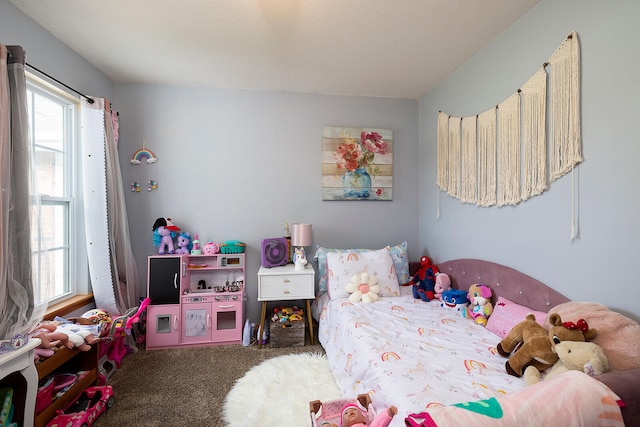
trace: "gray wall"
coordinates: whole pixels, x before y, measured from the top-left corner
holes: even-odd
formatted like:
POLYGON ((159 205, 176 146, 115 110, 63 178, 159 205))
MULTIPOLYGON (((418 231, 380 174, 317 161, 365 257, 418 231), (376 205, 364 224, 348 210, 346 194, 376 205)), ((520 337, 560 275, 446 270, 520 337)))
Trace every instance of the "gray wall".
POLYGON ((259 246, 262 238, 282 236, 285 221, 313 223, 314 243, 330 247, 379 247, 408 240, 410 254, 417 252, 418 192, 418 103, 414 100, 329 96, 280 92, 241 91, 142 85, 115 85, 107 77, 7 1, 0 0, 0 43, 21 45, 26 49, 28 62, 83 93, 109 98, 120 113, 120 154, 133 247, 141 278, 141 295, 146 293, 146 256, 157 253, 152 241, 151 227, 156 217, 171 216, 182 229, 216 241, 235 239, 248 243, 247 255, 248 317, 256 323, 259 318, 256 284, 260 261, 259 246), (320 189, 321 131, 322 126, 351 126, 392 128, 394 133, 394 200, 390 202, 322 202, 320 189), (135 172, 129 161, 144 141, 160 160, 150 170, 160 187, 151 193, 146 192, 147 175, 139 173, 142 193, 132 194, 128 188, 135 172))
POLYGON ((637 220, 640 203, 638 185, 640 181, 638 124, 640 89, 638 78, 640 63, 637 48, 640 32, 636 17, 640 15, 640 2, 633 0, 604 2, 596 0, 543 0, 459 68, 456 72, 420 100, 420 157, 425 167, 420 168, 420 249, 430 254, 436 262, 454 258, 483 258, 514 267, 552 286, 572 299, 601 302, 636 318, 640 293, 634 268, 640 265, 640 226, 637 220), (436 189, 436 123, 438 110, 462 117, 482 112, 498 104, 529 79, 571 31, 577 31, 580 40, 582 56, 582 130, 584 162, 577 167, 575 175, 580 236, 572 242, 570 238, 572 187, 570 174, 552 183, 549 191, 515 207, 483 208, 461 203, 445 194, 438 196, 436 189), (442 216, 436 219, 436 197, 440 197, 442 216))
POLYGON ((127 84, 116 87, 116 105, 120 114, 120 155, 123 178, 128 187, 139 169, 140 193, 125 192, 134 252, 142 277, 146 275, 146 257, 157 252, 152 243, 152 224, 157 217, 171 217, 176 225, 192 234, 198 233, 202 241, 240 240, 248 244, 246 282, 248 289, 247 311, 252 322, 259 322, 259 305, 257 301, 257 274, 260 264, 260 243, 263 238, 283 236, 285 221, 312 223, 314 245, 333 247, 363 247, 378 248, 407 239, 410 253, 417 254, 418 190, 418 103, 414 100, 331 96, 282 92, 247 91, 127 84), (394 200, 389 202, 330 202, 321 200, 321 130, 323 126, 352 126, 391 128, 394 133, 394 200), (129 161, 135 152, 142 147, 143 139, 159 160, 155 165, 131 166, 129 161), (146 191, 147 170, 158 184, 158 190, 146 191))

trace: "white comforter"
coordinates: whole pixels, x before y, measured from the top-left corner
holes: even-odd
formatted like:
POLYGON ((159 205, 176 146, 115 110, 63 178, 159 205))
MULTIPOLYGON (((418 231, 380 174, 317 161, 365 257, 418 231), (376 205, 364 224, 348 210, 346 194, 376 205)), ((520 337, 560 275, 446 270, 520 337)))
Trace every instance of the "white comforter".
POLYGON ((319 340, 325 349, 336 381, 345 397, 355 396, 361 393, 369 393, 377 410, 393 405, 398 406, 398 413, 392 422, 391 426, 404 426, 404 418, 410 413, 421 412, 430 407, 497 397, 524 387, 524 380, 507 374, 505 370, 505 359, 496 353, 496 344, 500 341, 499 337, 453 310, 441 307, 439 301, 424 302, 413 298, 407 286, 400 297, 385 297, 372 304, 352 303, 347 299, 330 301, 327 295, 318 298, 314 306, 315 316, 319 321, 319 340))

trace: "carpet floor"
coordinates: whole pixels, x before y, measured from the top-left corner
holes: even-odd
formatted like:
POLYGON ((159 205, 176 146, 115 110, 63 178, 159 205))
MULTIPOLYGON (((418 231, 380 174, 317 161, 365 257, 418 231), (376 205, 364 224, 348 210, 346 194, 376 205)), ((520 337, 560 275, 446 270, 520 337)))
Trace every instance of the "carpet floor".
POLYGON ((341 393, 332 375, 326 355, 318 353, 302 353, 280 356, 267 360, 254 367, 238 380, 225 398, 223 413, 223 417, 228 427, 265 426, 309 426, 311 422, 309 402, 319 400, 323 402, 342 398, 341 393))
POLYGON ((253 367, 268 359, 289 354, 304 353, 325 353, 320 344, 308 345, 300 347, 271 348, 267 345, 259 350, 256 345, 245 347, 237 345, 147 351, 143 349, 128 355, 123 359, 120 369, 109 378, 108 383, 114 387, 115 403, 113 407, 99 417, 93 425, 97 427, 105 427, 134 425, 149 426, 198 427, 202 426, 219 427, 226 426, 222 414, 225 397, 239 379, 253 367))

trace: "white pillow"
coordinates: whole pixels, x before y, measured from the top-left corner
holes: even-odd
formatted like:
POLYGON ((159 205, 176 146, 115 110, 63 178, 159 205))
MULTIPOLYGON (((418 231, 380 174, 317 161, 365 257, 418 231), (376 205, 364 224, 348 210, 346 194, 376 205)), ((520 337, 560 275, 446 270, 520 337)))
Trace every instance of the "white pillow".
POLYGON ((379 250, 360 252, 331 252, 327 254, 327 260, 328 290, 331 300, 350 297, 346 287, 354 274, 365 272, 377 276, 379 285, 381 290, 380 296, 399 296, 400 292, 399 285, 392 257, 389 248, 384 248, 379 250))

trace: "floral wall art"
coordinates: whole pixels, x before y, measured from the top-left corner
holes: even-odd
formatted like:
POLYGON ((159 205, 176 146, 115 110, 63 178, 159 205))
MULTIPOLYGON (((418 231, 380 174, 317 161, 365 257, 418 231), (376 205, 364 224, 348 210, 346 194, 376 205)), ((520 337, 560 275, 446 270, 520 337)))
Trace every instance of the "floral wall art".
POLYGON ((363 128, 323 127, 322 132, 322 194, 323 200, 392 200, 393 192, 393 133, 391 129, 363 128))

